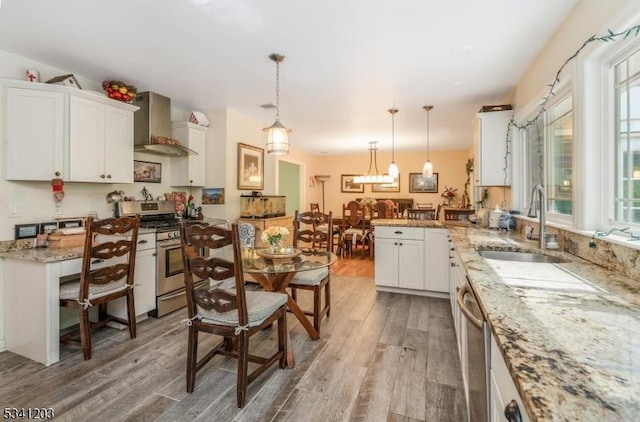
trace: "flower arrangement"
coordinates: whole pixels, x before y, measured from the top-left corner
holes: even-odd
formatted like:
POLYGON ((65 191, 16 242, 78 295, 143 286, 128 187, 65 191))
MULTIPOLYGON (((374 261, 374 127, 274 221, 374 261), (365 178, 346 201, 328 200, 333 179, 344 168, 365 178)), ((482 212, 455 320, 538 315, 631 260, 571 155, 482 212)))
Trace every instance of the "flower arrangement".
POLYGON ((275 247, 279 245, 283 237, 289 234, 289 230, 285 227, 281 226, 270 226, 263 231, 261 235, 261 240, 264 242, 268 242, 271 246, 275 247))
POLYGON ((449 205, 451 201, 455 197, 455 193, 458 189, 447 187, 445 184, 445 189, 440 196, 444 198, 444 203, 445 205, 449 205))
POLYGON ((360 201, 364 206, 371 207, 374 205, 375 205, 376 201, 375 199, 371 197, 366 196, 360 201))

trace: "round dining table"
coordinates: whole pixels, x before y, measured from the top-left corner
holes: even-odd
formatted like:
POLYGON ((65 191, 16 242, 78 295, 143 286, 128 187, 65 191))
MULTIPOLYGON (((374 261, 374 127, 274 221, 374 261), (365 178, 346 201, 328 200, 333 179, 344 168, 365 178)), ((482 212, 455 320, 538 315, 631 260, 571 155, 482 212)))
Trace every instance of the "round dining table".
MULTIPOLYGON (((244 248, 242 252, 243 272, 249 274, 266 290, 288 294, 287 306, 301 323, 313 340, 319 339, 320 335, 303 311, 289 293, 286 288, 297 273, 328 267, 337 261, 337 256, 334 252, 308 248, 283 248, 281 253, 271 253, 268 248, 244 248)), ((292 349, 291 342, 287 341, 288 346, 287 359, 287 367, 291 368, 295 366, 295 362, 292 349)))

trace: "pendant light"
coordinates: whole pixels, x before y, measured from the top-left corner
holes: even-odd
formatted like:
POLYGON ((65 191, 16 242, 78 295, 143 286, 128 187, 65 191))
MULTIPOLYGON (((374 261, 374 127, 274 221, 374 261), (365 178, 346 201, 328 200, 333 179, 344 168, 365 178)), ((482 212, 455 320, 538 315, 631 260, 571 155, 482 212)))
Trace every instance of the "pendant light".
POLYGON ((279 102, 279 96, 280 92, 279 87, 279 64, 286 59, 284 55, 274 53, 268 56, 269 58, 276 63, 276 120, 270 127, 262 129, 266 134, 266 140, 267 150, 268 154, 281 155, 289 153, 289 145, 288 134, 292 131, 280 123, 279 102))
POLYGON ((433 110, 433 105, 426 105, 421 108, 427 111, 427 151, 428 155, 427 160, 423 167, 422 176, 431 178, 433 175, 433 165, 430 160, 430 156, 429 133, 429 113, 432 108, 433 110))
POLYGON ((369 143, 369 156, 370 160, 368 173, 364 175, 358 175, 353 178, 353 183, 364 184, 382 184, 393 183, 395 179, 391 176, 387 175, 378 174, 377 163, 377 157, 376 153, 378 149, 377 146, 377 142, 373 141, 369 143))
POLYGON ((396 108, 392 108, 387 111, 392 115, 392 159, 388 169, 388 175, 396 179, 399 175, 399 169, 396 163, 394 158, 395 146, 395 115, 399 110, 396 108))

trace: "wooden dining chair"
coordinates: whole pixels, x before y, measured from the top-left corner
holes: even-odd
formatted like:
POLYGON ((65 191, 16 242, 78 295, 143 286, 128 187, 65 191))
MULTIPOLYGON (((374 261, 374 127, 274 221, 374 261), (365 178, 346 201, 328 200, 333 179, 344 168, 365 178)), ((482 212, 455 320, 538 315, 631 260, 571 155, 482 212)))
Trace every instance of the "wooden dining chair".
POLYGON ((85 360, 91 359, 91 330, 102 327, 113 321, 129 327, 130 338, 136 338, 136 324, 134 298, 134 285, 135 259, 140 215, 133 217, 113 218, 94 220, 91 216, 87 219, 80 280, 60 284, 59 303, 61 307, 77 309, 79 320, 79 328, 60 337, 61 342, 80 345, 85 360), (107 303, 122 297, 126 298, 127 320, 107 314, 107 303), (89 309, 98 305, 98 322, 89 321, 89 309), (80 341, 75 338, 79 335, 80 341))
MULTIPOLYGON (((321 249, 331 252, 333 248, 333 234, 333 226, 332 211, 328 214, 308 212, 302 213, 296 211, 294 216, 293 243, 293 248, 299 248, 305 245, 314 249, 321 249), (320 229, 323 225, 326 229, 320 229)), ((293 299, 297 302, 297 289, 313 291, 313 311, 302 310, 305 314, 313 317, 314 328, 319 332, 322 318, 330 315, 330 270, 327 266, 319 269, 297 272, 290 284, 293 299), (324 288, 325 302, 322 307, 322 292, 324 288)))
POLYGON ((390 216, 386 218, 389 218, 394 219, 399 217, 399 206, 397 203, 390 199, 386 199, 385 201, 387 204, 389 208, 390 212, 390 216))
POLYGON ((343 205, 343 213, 341 233, 341 248, 343 256, 352 256, 353 249, 361 248, 363 256, 368 247, 368 234, 364 212, 364 206, 358 201, 353 200, 343 205))
POLYGON ((193 393, 195 385, 196 373, 216 354, 234 357, 238 360, 237 379, 237 407, 242 408, 245 404, 247 386, 273 364, 279 361, 280 369, 285 367, 287 350, 286 319, 286 309, 287 295, 282 293, 261 291, 246 291, 243 272, 240 236, 237 224, 233 224, 231 230, 216 226, 188 225, 181 223, 180 227, 184 274, 187 299, 188 325, 188 339, 186 381, 187 392, 193 393), (278 321, 278 344, 277 351, 267 358, 249 354, 249 338, 275 322, 278 321), (222 341, 198 359, 198 339, 200 331, 224 337, 222 341), (208 278, 211 284, 206 289, 194 287, 194 282, 208 278), (248 362, 259 364, 252 372, 248 372, 248 362), (233 258, 229 259, 228 249, 231 245, 233 252, 233 258))

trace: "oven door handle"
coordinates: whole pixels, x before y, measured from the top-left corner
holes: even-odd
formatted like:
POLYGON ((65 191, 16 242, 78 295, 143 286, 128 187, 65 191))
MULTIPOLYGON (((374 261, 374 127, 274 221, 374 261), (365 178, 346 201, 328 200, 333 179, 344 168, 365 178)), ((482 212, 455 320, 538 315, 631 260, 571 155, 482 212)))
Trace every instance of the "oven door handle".
POLYGON ((172 240, 160 241, 156 243, 157 248, 161 248, 165 249, 177 246, 180 246, 180 240, 178 239, 176 240, 172 240))
POLYGON ((174 299, 178 297, 185 296, 186 294, 186 290, 181 291, 181 292, 167 296, 160 297, 159 299, 160 301, 164 301, 174 299))
POLYGON ((464 302, 464 297, 467 293, 472 294, 470 290, 470 286, 466 283, 463 287, 458 289, 457 294, 457 302, 460 310, 464 315, 472 324, 481 329, 482 327, 483 321, 474 316, 471 312, 466 306, 464 302))

